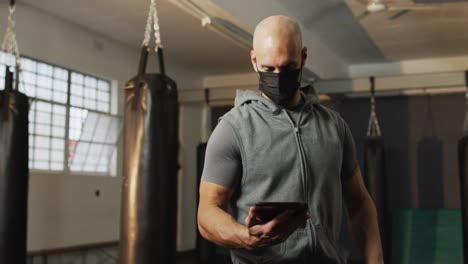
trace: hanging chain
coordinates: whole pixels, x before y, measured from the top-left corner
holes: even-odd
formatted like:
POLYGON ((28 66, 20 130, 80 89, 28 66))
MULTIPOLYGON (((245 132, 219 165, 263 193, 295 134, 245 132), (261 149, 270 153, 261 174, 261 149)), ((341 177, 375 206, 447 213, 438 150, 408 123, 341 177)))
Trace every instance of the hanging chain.
POLYGON ((367 136, 375 136, 380 137, 381 135, 381 131, 377 116, 375 109, 375 105, 376 105, 375 101, 374 82, 372 78, 371 81, 371 86, 372 84, 371 91, 371 112, 369 120, 367 132, 367 136))
POLYGON ((157 9, 156 5, 155 0, 151 0, 150 7, 147 20, 144 37, 143 43, 143 47, 144 46, 148 47, 151 37, 151 28, 153 27, 155 39, 155 48, 156 52, 162 47, 160 33, 159 21, 157 9))
POLYGON ((2 46, 2 50, 8 53, 13 54, 15 55, 16 61, 16 67, 19 68, 20 64, 20 55, 18 46, 16 38, 15 27, 15 21, 14 17, 16 6, 9 6, 8 25, 3 41, 2 46))

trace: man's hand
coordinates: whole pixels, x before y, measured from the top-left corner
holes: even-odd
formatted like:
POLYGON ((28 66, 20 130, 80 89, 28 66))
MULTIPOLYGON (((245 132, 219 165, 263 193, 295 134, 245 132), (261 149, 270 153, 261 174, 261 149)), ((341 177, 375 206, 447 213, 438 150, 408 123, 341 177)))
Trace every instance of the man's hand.
POLYGON ((264 223, 259 219, 254 207, 251 207, 248 215, 245 220, 245 224, 248 230, 248 234, 245 243, 245 247, 250 250, 257 248, 271 246, 283 242, 298 228, 305 225, 306 222, 309 217, 306 212, 297 214, 294 210, 288 210, 282 213, 267 223, 264 223))

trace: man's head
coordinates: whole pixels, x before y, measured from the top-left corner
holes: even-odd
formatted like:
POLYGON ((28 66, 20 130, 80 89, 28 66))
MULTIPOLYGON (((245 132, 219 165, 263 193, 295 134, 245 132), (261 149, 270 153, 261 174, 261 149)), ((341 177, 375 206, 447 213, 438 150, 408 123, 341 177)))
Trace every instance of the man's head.
POLYGON ((278 73, 282 71, 300 68, 303 66, 307 57, 307 49, 302 46, 302 36, 300 27, 297 22, 286 16, 270 16, 259 23, 255 29, 253 41, 253 49, 251 52, 251 62, 256 70, 264 72, 273 72, 278 73))
POLYGON ((259 88, 267 97, 278 105, 287 106, 296 106, 301 100, 301 96, 299 90, 302 68, 307 57, 307 49, 302 46, 302 37, 300 27, 297 22, 286 16, 272 16, 265 19, 258 24, 255 30, 253 44, 253 49, 251 52, 251 61, 254 68, 259 73, 259 88))

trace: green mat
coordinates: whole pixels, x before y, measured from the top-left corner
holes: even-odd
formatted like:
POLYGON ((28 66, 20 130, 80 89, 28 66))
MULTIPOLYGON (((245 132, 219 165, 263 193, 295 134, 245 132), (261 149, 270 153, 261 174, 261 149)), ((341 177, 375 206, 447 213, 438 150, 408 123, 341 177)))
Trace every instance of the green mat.
POLYGON ((459 209, 402 209, 394 211, 393 215, 392 264, 463 264, 462 238, 461 213, 459 209))

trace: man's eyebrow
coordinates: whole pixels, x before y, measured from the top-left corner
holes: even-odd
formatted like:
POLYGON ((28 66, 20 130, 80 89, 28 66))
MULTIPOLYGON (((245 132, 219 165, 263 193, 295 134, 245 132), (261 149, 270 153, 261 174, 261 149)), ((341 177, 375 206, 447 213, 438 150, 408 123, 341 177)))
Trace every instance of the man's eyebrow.
MULTIPOLYGON (((287 67, 293 65, 297 65, 297 62, 293 60, 289 61, 279 67, 282 68, 287 67)), ((274 68, 275 66, 263 64, 261 64, 260 67, 265 68, 274 68)))
POLYGON ((297 65, 297 62, 293 60, 289 61, 279 67, 285 67, 293 65, 295 65, 293 66, 297 65))

